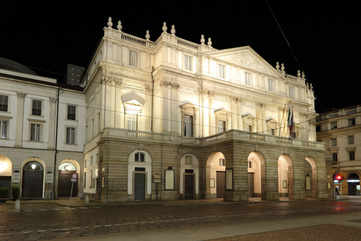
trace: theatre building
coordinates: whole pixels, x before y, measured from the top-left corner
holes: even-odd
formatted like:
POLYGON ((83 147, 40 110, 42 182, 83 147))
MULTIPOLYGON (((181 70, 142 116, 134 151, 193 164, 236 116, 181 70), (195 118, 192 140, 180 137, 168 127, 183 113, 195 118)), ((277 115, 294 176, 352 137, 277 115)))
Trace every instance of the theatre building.
POLYGON ((21 199, 48 199, 66 197, 70 197, 71 185, 73 191, 72 196, 78 196, 82 191, 81 181, 83 165, 83 154, 85 122, 85 99, 79 86, 61 86, 56 79, 41 76, 25 66, 8 59, 0 58, 0 199, 11 199, 14 192, 19 192, 21 199), (71 177, 76 177, 73 184, 71 182, 71 177))
POLYGON ((333 190, 338 189, 339 194, 344 195, 360 195, 361 158, 361 106, 354 106, 322 113, 317 118, 317 140, 325 142, 327 153, 326 158, 328 166, 328 185, 333 190))
POLYGON ((195 43, 178 37, 174 26, 163 24, 162 33, 155 42, 150 40, 150 32, 145 30, 145 39, 124 32, 121 22, 114 23, 109 19, 102 39, 87 69, 84 81, 84 92, 87 105, 86 120, 87 134, 84 155, 84 191, 93 198, 104 200, 158 200, 220 198, 237 201, 256 197, 268 200, 318 198, 327 198, 327 178, 324 145, 316 141, 314 98, 312 87, 306 83, 304 74, 299 71, 295 76, 287 74, 283 64, 273 67, 249 46, 219 50, 213 47, 211 39, 200 35, 200 43, 195 43))

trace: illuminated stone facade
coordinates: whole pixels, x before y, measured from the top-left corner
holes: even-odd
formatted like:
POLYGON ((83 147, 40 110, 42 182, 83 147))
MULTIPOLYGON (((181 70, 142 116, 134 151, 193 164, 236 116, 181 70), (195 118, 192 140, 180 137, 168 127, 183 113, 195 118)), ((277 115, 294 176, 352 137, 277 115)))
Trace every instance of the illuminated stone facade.
POLYGON ((216 197, 221 192, 226 200, 246 200, 251 196, 267 199, 277 199, 281 196, 300 199, 310 196, 317 198, 327 198, 326 171, 323 144, 316 142, 315 124, 309 121, 315 118, 313 89, 305 81, 305 75, 299 71, 297 76, 288 75, 283 64, 272 67, 249 46, 220 50, 213 48, 211 39, 201 35, 199 44, 177 37, 174 25, 170 30, 164 22, 162 33, 156 41, 151 41, 148 30, 144 39, 123 32, 121 22, 114 30, 112 20, 109 19, 104 35, 87 70, 84 89, 87 105, 87 143, 85 147, 85 191, 98 199, 109 200, 204 198, 216 197), (289 107, 293 108, 296 138, 291 140, 287 124, 287 116, 289 107), (279 168, 279 159, 284 159, 286 168, 279 168), (224 180, 223 189, 217 184, 217 180, 224 180), (278 175, 283 169, 287 173, 278 175), (312 169, 312 173, 305 172, 312 169))
POLYGON ((340 194, 347 195, 360 195, 359 186, 360 185, 359 178, 361 175, 361 106, 356 106, 328 112, 320 114, 317 119, 317 139, 325 143, 327 148, 327 153, 326 157, 328 166, 328 187, 333 190, 336 186, 339 190, 340 194), (343 178, 342 182, 333 183, 334 175, 340 174, 343 178))

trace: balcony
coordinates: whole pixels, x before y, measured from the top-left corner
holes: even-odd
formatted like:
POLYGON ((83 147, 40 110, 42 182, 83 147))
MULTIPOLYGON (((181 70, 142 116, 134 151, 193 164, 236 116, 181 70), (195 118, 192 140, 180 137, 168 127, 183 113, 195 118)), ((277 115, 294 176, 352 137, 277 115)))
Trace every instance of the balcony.
POLYGON ((263 144, 271 144, 276 145, 298 147, 320 150, 325 150, 325 145, 321 142, 314 142, 288 138, 269 135, 253 133, 237 130, 230 130, 225 132, 210 136, 201 138, 186 137, 177 135, 166 134, 162 133, 154 133, 143 131, 136 131, 125 129, 106 128, 101 136, 104 138, 113 138, 131 140, 137 140, 162 143, 182 144, 197 145, 203 146, 211 144, 215 144, 227 140, 238 140, 242 141, 263 144))

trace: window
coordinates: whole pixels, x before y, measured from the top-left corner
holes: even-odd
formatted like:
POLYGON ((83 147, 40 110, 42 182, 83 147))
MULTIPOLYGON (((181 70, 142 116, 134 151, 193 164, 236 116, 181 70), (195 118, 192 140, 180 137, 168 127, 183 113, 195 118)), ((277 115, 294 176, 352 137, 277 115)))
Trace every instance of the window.
POLYGON ((129 53, 129 65, 132 66, 137 66, 137 60, 138 62, 137 58, 138 60, 138 55, 136 51, 130 50, 129 53))
POLYGON ((30 137, 30 141, 36 142, 40 142, 41 136, 41 124, 33 123, 31 123, 31 130, 30 137))
POLYGON ((353 151, 349 151, 349 160, 355 160, 355 152, 353 151))
POLYGON ((193 116, 189 115, 184 115, 184 136, 187 137, 193 137, 193 116))
POLYGON ((9 121, 7 120, 0 120, 0 138, 6 139, 8 136, 8 125, 9 121))
POLYGON ((320 132, 321 130, 321 126, 320 125, 316 125, 316 132, 320 132))
POLYGON ((249 86, 253 85, 252 84, 252 78, 251 73, 245 72, 245 84, 249 86))
POLYGON ((193 160, 192 156, 186 156, 185 159, 185 165, 192 165, 192 158, 193 160))
POLYGON ((276 134, 275 130, 276 129, 271 129, 271 135, 275 136, 275 132, 276 134))
POLYGON ((352 145, 353 143, 354 145, 354 137, 355 136, 352 135, 348 136, 348 144, 352 145))
POLYGON ((0 95, 0 111, 7 112, 8 110, 8 96, 0 95))
POLYGON ((249 161, 248 164, 248 168, 252 168, 252 161, 249 161))
POLYGON ((252 132, 252 128, 253 129, 251 124, 250 126, 249 124, 249 132, 252 132))
POLYGON ((192 56, 186 55, 184 55, 184 68, 189 71, 192 71, 192 56))
POLYGON ((75 128, 73 127, 67 127, 66 130, 66 144, 73 145, 75 144, 75 128))
POLYGON ((295 87, 291 86, 289 88, 289 97, 294 98, 295 96, 295 87))
POLYGON ((142 152, 138 152, 136 153, 135 154, 135 162, 144 162, 145 160, 145 154, 142 152))
POLYGON ((225 65, 221 64, 218 64, 219 73, 218 73, 220 78, 225 79, 225 65))
POLYGON ((42 101, 40 100, 32 100, 32 115, 34 115, 41 116, 42 110, 42 101))
POLYGON ((268 79, 268 90, 270 91, 274 91, 274 80, 272 79, 268 79))
POLYGON ((219 161, 219 166, 225 166, 225 159, 224 158, 220 158, 219 161))
POLYGON ((218 120, 217 131, 218 133, 222 133, 222 132, 226 131, 226 121, 221 121, 223 120, 219 121, 218 120))
POLYGON ((336 151, 335 153, 332 153, 332 159, 333 163, 337 163, 338 159, 338 155, 336 151))
POLYGON ((331 124, 331 129, 336 129, 337 127, 337 121, 333 121, 329 124, 331 124))
POLYGON ((331 138, 331 146, 337 146, 337 139, 335 138, 331 138))
POLYGON ((135 131, 136 131, 137 127, 136 118, 137 120, 136 115, 129 115, 131 114, 127 115, 127 122, 128 130, 135 131))
POLYGON ((351 126, 355 126, 356 123, 355 118, 352 118, 348 119, 348 126, 350 127, 351 126))
POLYGON ((70 120, 76 120, 76 106, 74 105, 68 105, 67 108, 67 119, 70 120))

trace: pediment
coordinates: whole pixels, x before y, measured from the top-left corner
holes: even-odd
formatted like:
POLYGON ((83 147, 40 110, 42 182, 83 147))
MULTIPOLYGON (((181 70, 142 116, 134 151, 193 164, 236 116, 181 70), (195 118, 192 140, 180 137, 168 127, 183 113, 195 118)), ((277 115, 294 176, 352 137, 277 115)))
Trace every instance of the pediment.
POLYGON ((222 50, 212 55, 213 56, 218 59, 238 65, 242 67, 262 73, 275 76, 279 76, 280 75, 278 71, 264 59, 259 55, 250 47, 246 46, 247 47, 242 47, 238 48, 222 50))

